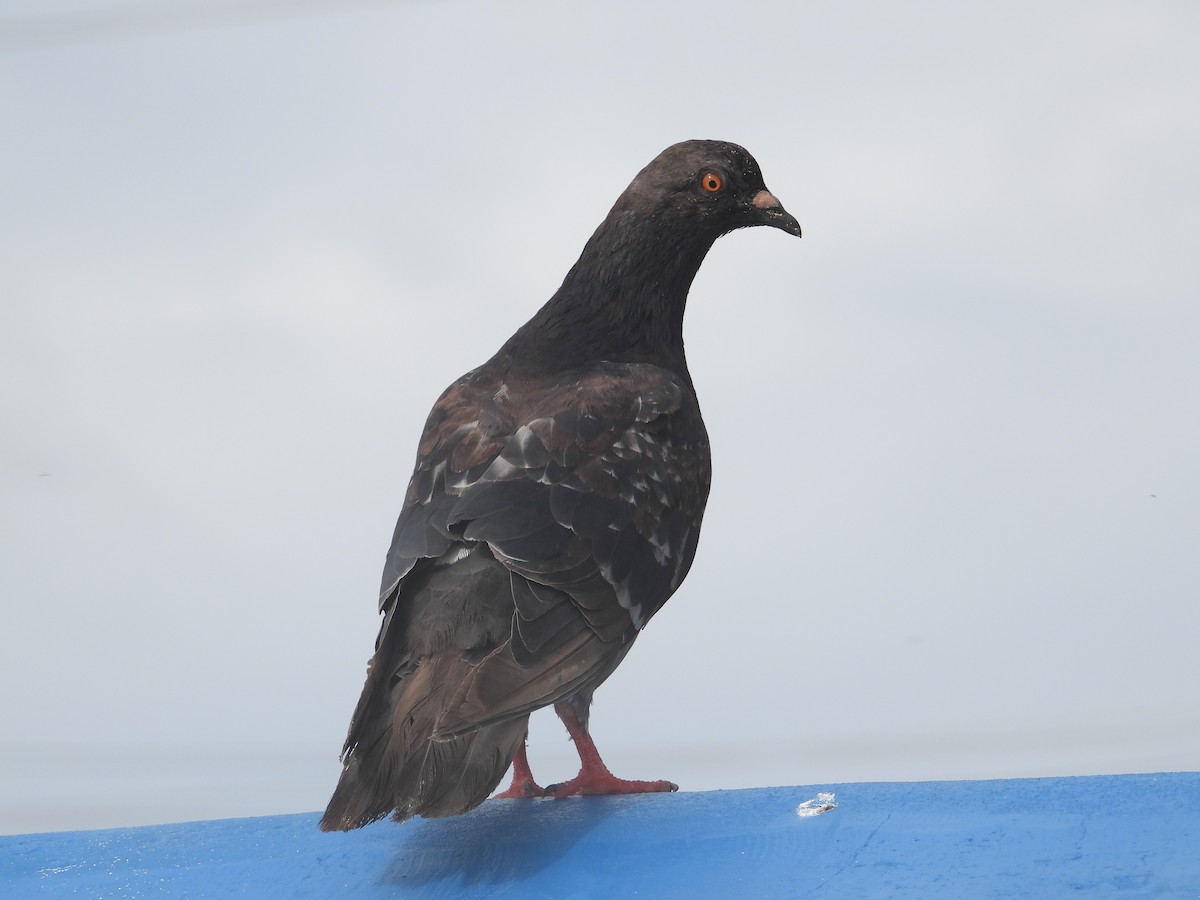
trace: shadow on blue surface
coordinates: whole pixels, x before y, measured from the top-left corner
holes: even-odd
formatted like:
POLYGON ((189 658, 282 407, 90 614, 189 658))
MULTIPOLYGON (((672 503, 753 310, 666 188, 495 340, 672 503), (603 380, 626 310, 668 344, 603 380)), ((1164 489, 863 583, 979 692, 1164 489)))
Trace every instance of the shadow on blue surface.
POLYGON ((0 895, 5 897, 118 896, 259 897, 751 897, 1053 897, 1081 893, 1090 897, 1200 897, 1200 773, 991 781, 857 784, 552 801, 491 801, 465 817, 394 825, 385 821, 348 834, 321 834, 312 814, 0 838, 0 895), (836 793, 837 807, 818 816, 800 817, 795 808, 822 790, 836 793))
POLYGON ((380 876, 380 884, 414 887, 453 882, 464 888, 535 882, 539 874, 575 853, 578 845, 617 811, 617 805, 606 798, 596 798, 587 802, 546 803, 535 801, 493 801, 476 814, 454 819, 423 822, 398 849, 386 871, 380 876))

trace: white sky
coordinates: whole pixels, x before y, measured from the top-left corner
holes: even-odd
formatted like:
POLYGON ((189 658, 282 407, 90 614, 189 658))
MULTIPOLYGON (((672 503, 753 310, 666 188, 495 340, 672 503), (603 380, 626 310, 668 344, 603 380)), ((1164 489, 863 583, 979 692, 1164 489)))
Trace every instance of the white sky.
MULTIPOLYGON (((0 617, 0 831, 16 832, 321 809, 338 777, 337 755, 373 643, 377 580, 427 409, 447 382, 485 358, 550 295, 621 189, 665 145, 694 136, 736 140, 758 157, 768 184, 805 228, 802 241, 760 228, 719 241, 693 288, 685 336, 714 448, 714 486, 695 569, 597 698, 592 730, 618 775, 674 778, 683 788, 1200 769, 1200 250, 1200 7, 1192 3, 684 3, 156 2, 9 0, 0 30, 0 617)), ((534 718, 530 759, 546 782, 572 775, 575 756, 551 713, 534 718)))

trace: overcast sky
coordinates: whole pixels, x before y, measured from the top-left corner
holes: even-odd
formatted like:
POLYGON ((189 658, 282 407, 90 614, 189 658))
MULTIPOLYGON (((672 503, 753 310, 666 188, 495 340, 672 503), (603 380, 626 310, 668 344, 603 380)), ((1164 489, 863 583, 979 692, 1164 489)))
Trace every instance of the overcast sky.
MULTIPOLYGON (((488 357, 553 291, 621 189, 665 145, 695 136, 738 141, 758 158, 769 186, 803 225, 803 240, 757 228, 718 241, 694 284, 684 333, 715 456, 713 489, 695 568, 596 699, 592 732, 618 775, 676 780, 686 790, 786 784, 1200 769, 1200 224, 1200 7, 1193 3, 563 3, 9 0, 0 26, 0 685, 0 831, 17 832, 321 809, 336 783, 340 746, 375 638, 377 583, 426 412, 445 384, 488 357)), ((543 782, 573 775, 576 757, 547 711, 534 717, 530 759, 543 782)))

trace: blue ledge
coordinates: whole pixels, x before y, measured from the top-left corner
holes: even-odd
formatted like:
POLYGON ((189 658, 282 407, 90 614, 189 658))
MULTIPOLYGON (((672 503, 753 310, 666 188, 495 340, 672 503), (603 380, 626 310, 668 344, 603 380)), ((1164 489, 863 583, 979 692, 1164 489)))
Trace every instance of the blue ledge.
POLYGON ((1056 897, 1077 892, 1098 896, 1197 898, 1200 893, 1200 773, 965 782, 871 783, 552 801, 490 801, 469 816, 396 825, 386 821, 346 835, 319 833, 316 813, 108 830, 0 837, 0 895, 7 897, 119 896, 398 897, 762 897, 1056 897), (798 816, 797 807, 820 792, 833 792, 837 807, 818 815, 798 816))

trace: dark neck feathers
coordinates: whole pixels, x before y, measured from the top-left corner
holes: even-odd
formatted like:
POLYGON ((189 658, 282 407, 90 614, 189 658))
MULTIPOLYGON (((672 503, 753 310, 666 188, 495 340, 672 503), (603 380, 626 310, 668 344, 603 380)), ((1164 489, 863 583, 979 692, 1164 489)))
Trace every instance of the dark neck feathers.
POLYGON ((597 229, 556 293, 503 347, 495 361, 541 370, 569 370, 595 361, 650 362, 669 366, 686 375, 682 330, 686 300, 692 281, 717 235, 692 223, 673 222, 668 211, 648 212, 617 207, 597 229))

